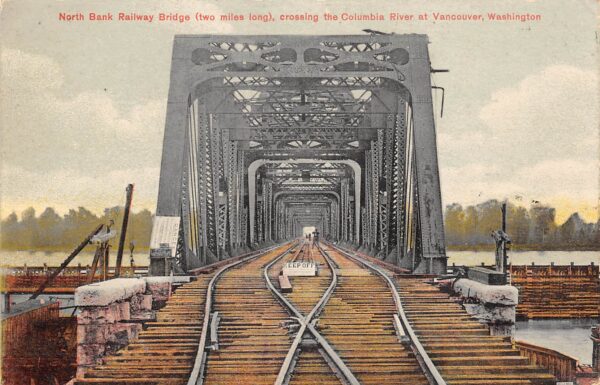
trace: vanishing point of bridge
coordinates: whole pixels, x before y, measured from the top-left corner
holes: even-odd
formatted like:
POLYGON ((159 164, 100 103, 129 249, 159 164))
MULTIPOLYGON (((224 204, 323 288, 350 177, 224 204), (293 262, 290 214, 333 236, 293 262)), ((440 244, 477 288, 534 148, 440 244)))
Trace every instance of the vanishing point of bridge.
MULTIPOLYGON (((516 302, 516 289, 507 285, 492 287, 466 279, 455 285, 464 298, 484 293, 480 307, 494 316, 487 326, 474 317, 448 292, 431 283, 447 272, 430 75, 433 71, 428 54, 428 38, 423 35, 375 35, 355 36, 176 36, 174 44, 157 211, 152 237, 149 278, 117 280, 79 288, 74 297, 83 310, 78 319, 78 374, 74 384, 307 384, 411 384, 500 385, 556 384, 556 378, 513 346, 510 335, 516 302), (306 231, 317 228, 320 240, 304 238, 306 231), (118 336, 122 348, 113 352, 116 341, 103 335, 118 336), (114 303, 101 300, 104 287, 114 303), (139 322, 146 314, 153 314, 141 328, 139 322)), ((494 273, 478 272, 486 278, 494 273)))

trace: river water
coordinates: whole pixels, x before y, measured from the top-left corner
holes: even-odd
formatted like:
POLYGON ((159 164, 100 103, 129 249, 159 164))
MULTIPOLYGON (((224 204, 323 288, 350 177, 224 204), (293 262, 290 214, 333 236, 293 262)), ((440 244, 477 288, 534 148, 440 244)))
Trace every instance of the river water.
MULTIPOLYGON (((49 266, 60 266, 69 253, 65 252, 22 251, 14 251, 0 250, 0 265, 5 266, 23 266, 25 263, 29 266, 41 266, 45 263, 49 266)), ((94 250, 85 250, 78 255, 68 266, 76 266, 79 262, 82 266, 91 265, 94 257, 94 250)), ((149 262, 149 253, 143 252, 133 254, 135 266, 147 266, 149 262)), ((126 267, 130 265, 130 252, 125 252, 123 256, 123 263, 126 267)), ((110 259, 110 265, 114 267, 116 258, 116 250, 111 250, 110 259)))
POLYGON ((598 319, 561 319, 557 320, 539 320, 517 321, 516 324, 515 339, 520 340, 548 348, 553 349, 577 359, 584 364, 591 364, 592 358, 592 354, 591 327, 598 323, 598 319))
MULTIPOLYGON (((530 343, 559 351, 577 359, 584 364, 591 364, 592 354, 591 327, 599 322, 595 319, 560 319, 556 320, 539 320, 517 321, 515 331, 515 338, 530 343)), ((572 262, 576 265, 587 265, 591 263, 600 264, 600 251, 523 251, 521 252, 509 252, 509 262, 515 265, 522 265, 534 263, 538 265, 547 265, 553 262, 557 265, 567 265, 572 262)), ((447 251, 449 257, 448 264, 465 265, 470 266, 482 264, 493 265, 495 261, 494 252, 447 251)))
MULTIPOLYGON (((600 251, 516 251, 509 253, 509 262, 519 265, 535 263, 537 265, 549 264, 553 262, 557 265, 567 265, 572 262, 577 265, 588 265, 592 262, 600 264, 600 251)), ((63 252, 48 252, 14 251, 0 250, 0 265, 7 266, 22 266, 26 264, 30 266, 41 266, 44 262, 49 266, 59 266, 69 253, 63 252)), ((485 251, 448 251, 448 264, 465 265, 471 266, 483 264, 489 265, 494 264, 495 258, 493 252, 485 251)), ((82 266, 91 265, 94 254, 94 250, 85 250, 71 262, 70 266, 76 266, 79 262, 82 266)), ((133 254, 135 266, 147 266, 149 262, 148 252, 138 252, 133 254)), ((129 265, 130 261, 129 252, 125 252, 123 259, 124 265, 129 265)), ((111 265, 114 265, 116 252, 111 249, 111 265)))
MULTIPOLYGON (((508 251, 509 263, 516 265, 527 265, 534 263, 537 265, 548 265, 553 262, 557 265, 567 265, 572 262, 576 265, 588 265, 592 262, 596 264, 600 264, 600 251, 508 251)), ((489 251, 447 251, 448 258, 448 265, 456 264, 457 265, 465 265, 470 266, 479 265, 483 262, 487 265, 491 265, 495 264, 495 257, 493 252, 489 251)))

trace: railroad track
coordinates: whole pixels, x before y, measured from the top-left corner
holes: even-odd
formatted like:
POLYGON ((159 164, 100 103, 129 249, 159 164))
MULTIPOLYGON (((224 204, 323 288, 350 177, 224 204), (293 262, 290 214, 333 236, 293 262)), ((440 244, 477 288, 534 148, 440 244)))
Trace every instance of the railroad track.
POLYGON ((257 255, 251 255, 226 265, 217 271, 199 276, 193 281, 177 289, 164 308, 158 312, 156 321, 146 323, 146 329, 140 332, 137 340, 115 354, 104 358, 104 363, 93 368, 86 370, 83 376, 74 380, 75 385, 91 384, 104 385, 112 384, 143 385, 175 385, 194 384, 201 376, 206 357, 205 348, 210 339, 208 332, 212 306, 212 292, 217 278, 231 268, 261 258, 272 259, 289 249, 289 244, 269 249, 257 255))
POLYGON ((215 287, 213 310, 219 313, 218 338, 219 349, 208 352, 206 372, 204 380, 204 384, 234 384, 239 383, 272 384, 272 379, 277 373, 291 343, 287 330, 281 326, 289 320, 289 315, 273 297, 262 276, 262 269, 265 264, 273 259, 274 255, 268 254, 231 269, 221 276, 215 287))
POLYGON ((459 305, 420 278, 396 276, 389 271, 330 245, 311 247, 306 243, 276 247, 262 254, 241 259, 178 289, 154 322, 150 322, 137 340, 115 356, 107 357, 106 363, 87 372, 76 384, 185 384, 189 385, 244 384, 254 385, 365 384, 426 384, 445 385, 488 384, 505 385, 550 384, 553 377, 532 366, 513 349, 506 338, 490 336, 486 328, 469 317, 459 305), (318 265, 318 275, 311 277, 289 277, 293 287, 292 293, 282 293, 278 288, 278 276, 286 262, 310 261, 318 265))
POLYGON ((324 310, 319 322, 324 334, 338 350, 340 354, 357 376, 362 384, 445 384, 432 365, 427 368, 426 357, 421 357, 411 347, 413 342, 407 334, 405 329, 394 316, 398 314, 395 297, 396 291, 379 271, 371 266, 360 263, 355 259, 330 246, 325 246, 324 253, 333 259, 338 268, 340 281, 330 303, 324 310))
POLYGON ((289 277, 294 289, 292 293, 283 294, 278 292, 274 285, 275 279, 286 260, 282 258, 267 265, 264 274, 272 291, 296 318, 301 321, 292 345, 289 349, 286 358, 274 383, 278 385, 283 384, 337 384, 341 383, 359 385, 359 381, 336 351, 315 327, 317 321, 316 317, 327 303, 337 285, 338 279, 334 264, 321 250, 307 243, 303 243, 298 253, 288 261, 297 261, 302 254, 301 260, 315 263, 318 267, 318 275, 311 277, 289 277))
POLYGON ((396 280, 408 320, 433 361, 449 384, 460 385, 495 384, 503 385, 556 384, 556 379, 545 369, 531 365, 526 357, 520 355, 518 350, 513 348, 510 337, 491 336, 487 327, 481 324, 467 314, 461 305, 452 301, 449 295, 428 284, 421 278, 398 276, 396 280))
POLYGON ((350 384, 359 384, 337 354, 311 323, 313 317, 324 303, 335 286, 335 276, 323 293, 313 292, 305 296, 304 301, 305 307, 311 299, 315 301, 310 311, 304 314, 276 288, 275 282, 279 271, 271 268, 275 265, 280 266, 286 262, 297 260, 300 252, 310 253, 306 244, 297 247, 294 253, 284 253, 276 257, 264 256, 224 273, 217 284, 215 291, 215 309, 222 318, 218 330, 219 350, 209 352, 204 380, 196 383, 212 384, 287 384, 297 361, 297 355, 302 349, 302 345, 310 342, 302 341, 307 333, 314 338, 312 345, 318 345, 320 350, 328 357, 329 371, 334 370, 350 384))
POLYGON ((530 364, 527 358, 520 355, 519 351, 512 347, 510 336, 491 336, 489 329, 468 314, 463 307, 450 296, 429 283, 432 278, 387 273, 382 269, 371 263, 354 257, 346 251, 337 249, 343 254, 364 265, 368 265, 386 275, 389 279, 388 283, 395 287, 400 301, 399 311, 400 317, 410 333, 414 335, 413 342, 419 350, 425 351, 430 363, 449 385, 533 385, 549 385, 556 384, 557 379, 545 369, 530 364))
MULTIPOLYGON (((278 339, 262 346, 261 341, 253 340, 255 331, 248 327, 249 319, 243 319, 248 311, 238 299, 228 305, 240 311, 235 313, 238 323, 233 336, 226 328, 219 328, 219 341, 227 337, 230 347, 243 345, 248 348, 247 355, 234 362, 226 351, 209 352, 205 384, 292 384, 296 385, 321 384, 445 384, 424 352, 412 348, 411 336, 405 335, 403 325, 396 319, 398 296, 394 286, 378 271, 370 266, 361 264, 332 249, 309 248, 308 244, 303 244, 291 253, 278 257, 259 268, 263 260, 259 259, 240 268, 243 277, 251 277, 251 282, 243 282, 242 277, 230 270, 231 280, 222 295, 229 294, 223 298, 241 298, 247 285, 260 292, 261 305, 268 303, 270 310, 273 305, 265 294, 268 288, 287 314, 277 313, 277 317, 261 315, 260 319, 272 319, 271 328, 277 323, 285 326, 269 333, 269 339, 276 335, 278 339), (314 277, 290 277, 293 293, 281 293, 277 288, 278 276, 285 263, 299 260, 314 262, 319 266, 319 274, 314 277), (264 287, 257 279, 262 272, 264 287), (288 345, 285 336, 285 327, 287 327, 288 345), (270 346, 269 350, 260 352, 266 346, 270 346)), ((216 289, 216 302, 219 302, 221 284, 216 289)), ((221 307, 220 313, 231 311, 221 307)), ((221 280, 229 280, 226 273, 221 280)))

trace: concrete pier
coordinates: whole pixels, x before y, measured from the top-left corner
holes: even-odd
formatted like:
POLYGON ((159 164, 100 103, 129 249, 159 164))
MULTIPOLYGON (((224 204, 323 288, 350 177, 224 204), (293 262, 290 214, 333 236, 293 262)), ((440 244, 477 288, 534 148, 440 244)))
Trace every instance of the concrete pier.
POLYGON ((77 317, 77 376, 81 377, 87 368, 95 366, 102 363, 103 357, 114 353, 128 344, 137 337, 142 328, 142 321, 154 319, 154 310, 163 306, 172 294, 172 277, 150 277, 145 279, 135 278, 119 278, 83 286, 76 289, 75 294, 75 305, 81 309, 77 317))
POLYGON ((463 305, 468 313, 476 317, 479 321, 488 325, 492 335, 501 335, 512 336, 513 334, 516 316, 516 307, 518 303, 518 289, 509 285, 489 285, 468 279, 460 279, 453 284, 453 290, 463 298, 463 305))

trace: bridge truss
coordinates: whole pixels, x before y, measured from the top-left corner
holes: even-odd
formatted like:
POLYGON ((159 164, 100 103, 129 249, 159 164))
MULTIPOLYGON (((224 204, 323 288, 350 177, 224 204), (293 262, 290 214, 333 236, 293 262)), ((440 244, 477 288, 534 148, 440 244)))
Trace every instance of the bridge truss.
POLYGON ((446 261, 431 89, 427 35, 315 36, 244 36, 184 35, 176 37, 174 43, 157 209, 157 217, 179 217, 180 229, 176 260, 185 271, 241 253, 249 249, 300 236, 304 226, 317 226, 323 237, 417 272, 445 273, 446 261))

